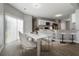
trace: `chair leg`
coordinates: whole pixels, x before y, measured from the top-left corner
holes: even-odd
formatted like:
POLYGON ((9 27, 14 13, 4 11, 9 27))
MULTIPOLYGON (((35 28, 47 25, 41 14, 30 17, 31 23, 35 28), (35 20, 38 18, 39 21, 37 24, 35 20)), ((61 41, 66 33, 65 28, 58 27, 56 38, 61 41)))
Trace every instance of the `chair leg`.
POLYGON ((23 49, 21 44, 21 55, 23 55, 23 49))
POLYGON ((20 47, 19 54, 22 55, 23 54, 22 51, 22 45, 20 45, 20 47))

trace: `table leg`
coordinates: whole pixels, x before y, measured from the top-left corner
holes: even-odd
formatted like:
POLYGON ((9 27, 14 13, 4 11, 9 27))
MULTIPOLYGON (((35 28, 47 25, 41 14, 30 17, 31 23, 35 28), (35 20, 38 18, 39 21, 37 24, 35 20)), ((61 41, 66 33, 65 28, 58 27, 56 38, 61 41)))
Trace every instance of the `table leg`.
POLYGON ((41 53, 40 46, 40 39, 38 39, 37 42, 37 56, 40 56, 40 51, 41 53))
POLYGON ((63 43, 64 38, 63 37, 64 35, 62 33, 62 39, 61 43, 63 43))

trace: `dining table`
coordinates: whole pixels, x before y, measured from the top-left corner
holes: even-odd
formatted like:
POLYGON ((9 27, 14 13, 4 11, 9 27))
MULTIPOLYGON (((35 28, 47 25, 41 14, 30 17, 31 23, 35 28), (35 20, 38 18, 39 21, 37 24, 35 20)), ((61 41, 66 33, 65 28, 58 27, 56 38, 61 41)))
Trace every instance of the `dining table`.
MULTIPOLYGON (((46 38, 50 39, 48 38, 52 35, 46 35, 42 33, 41 34, 37 33, 39 34, 33 33, 25 33, 27 36, 36 40, 37 40, 37 46, 36 44, 37 48, 37 56, 40 56, 41 50, 41 40, 44 38, 46 38)), ((46 39, 46 40, 47 40, 47 39, 46 39)))

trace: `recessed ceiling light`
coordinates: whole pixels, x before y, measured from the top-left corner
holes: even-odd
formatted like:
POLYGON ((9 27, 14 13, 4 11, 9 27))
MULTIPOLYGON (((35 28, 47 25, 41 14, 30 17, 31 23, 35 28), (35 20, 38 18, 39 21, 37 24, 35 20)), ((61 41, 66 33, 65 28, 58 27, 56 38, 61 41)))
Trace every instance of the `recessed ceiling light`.
POLYGON ((58 17, 62 16, 62 14, 57 14, 56 17, 58 17))
POLYGON ((40 7, 40 4, 39 3, 35 3, 34 2, 33 7, 38 8, 40 7))

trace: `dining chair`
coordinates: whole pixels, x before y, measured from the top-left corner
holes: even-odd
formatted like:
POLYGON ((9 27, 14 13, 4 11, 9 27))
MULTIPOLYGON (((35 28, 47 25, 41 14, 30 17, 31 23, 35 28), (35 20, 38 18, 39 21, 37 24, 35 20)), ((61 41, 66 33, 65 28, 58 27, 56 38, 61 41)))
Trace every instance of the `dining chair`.
MULTIPOLYGON (((36 43, 33 42, 28 40, 24 34, 20 32, 19 31, 20 41, 21 47, 26 50, 28 50, 36 48, 36 43)), ((22 52, 23 54, 23 51, 22 52)))

